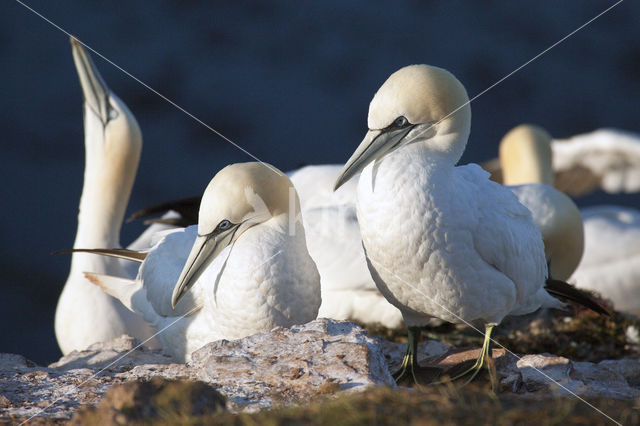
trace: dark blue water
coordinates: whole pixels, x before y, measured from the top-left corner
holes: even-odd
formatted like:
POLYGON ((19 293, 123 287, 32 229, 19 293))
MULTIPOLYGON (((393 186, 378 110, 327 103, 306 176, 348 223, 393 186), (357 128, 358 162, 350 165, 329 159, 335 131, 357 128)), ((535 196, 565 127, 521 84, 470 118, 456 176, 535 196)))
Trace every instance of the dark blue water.
MULTIPOLYGON (((333 2, 245 2, 169 1, 141 2, 26 0, 34 8, 264 161, 286 170, 305 164, 344 162, 364 136, 369 99, 390 73, 409 63, 428 63, 450 69, 465 85, 473 97, 613 3, 605 1, 585 1, 570 5, 554 1, 526 2, 438 2, 406 1, 373 6, 369 1, 333 2)), ((12 0, 0 3, 0 106, 2 230, 0 317, 0 352, 19 352, 40 363, 53 362, 59 355, 53 331, 54 304, 67 276, 69 257, 48 255, 51 250, 72 247, 83 172, 82 100, 67 36, 12 0)), ((500 137, 510 128, 525 121, 543 125, 557 138, 608 126, 640 132, 638 111, 640 48, 639 3, 624 3, 472 103, 473 117, 472 136, 462 162, 481 161, 495 156, 500 137)), ((246 161, 250 158, 106 62, 95 60, 109 86, 126 102, 137 117, 144 134, 143 155, 129 211, 160 201, 200 193, 214 173, 229 162, 246 161)), ((640 206, 638 195, 616 197, 597 194, 579 201, 583 205, 606 202, 640 206)), ((142 227, 138 223, 123 228, 123 243, 130 242, 142 227)))

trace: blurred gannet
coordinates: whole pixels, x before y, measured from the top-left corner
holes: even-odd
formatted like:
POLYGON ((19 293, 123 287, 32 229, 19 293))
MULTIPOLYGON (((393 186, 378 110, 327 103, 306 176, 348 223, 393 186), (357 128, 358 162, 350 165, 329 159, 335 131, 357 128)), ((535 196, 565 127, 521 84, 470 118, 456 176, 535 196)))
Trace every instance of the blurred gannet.
MULTIPOLYGON (((84 95, 85 169, 84 180, 78 218, 78 225, 74 247, 118 247, 121 225, 137 170, 142 144, 141 132, 135 118, 124 103, 109 90, 92 61, 78 41, 71 39, 73 56, 84 95)), ((74 253, 71 262, 71 270, 57 305, 54 330, 63 355, 75 350, 81 350, 94 343, 112 339, 125 333, 143 340, 153 335, 153 330, 137 315, 129 311, 117 300, 103 293, 82 275, 85 270, 121 276, 125 274, 120 260, 98 257, 82 253, 74 253)))
POLYGON ((602 205, 582 209, 585 231, 585 250, 583 258, 570 281, 575 282, 577 287, 596 291, 606 298, 612 300, 616 309, 636 315, 640 315, 640 210, 619 206, 602 205))
POLYGON ((371 100, 368 118, 369 131, 345 166, 335 185, 339 187, 362 169, 357 191, 357 213, 368 265, 375 282, 385 297, 400 310, 409 329, 409 344, 398 379, 416 366, 415 352, 421 326, 434 316, 451 322, 484 324, 486 331, 482 351, 475 365, 466 372, 475 376, 488 356, 491 331, 507 315, 520 315, 532 312, 542 306, 559 307, 564 305, 550 294, 563 293, 566 287, 574 297, 578 292, 567 284, 547 279, 547 267, 541 234, 533 222, 530 213, 507 188, 488 180, 488 174, 477 165, 455 166, 464 151, 470 130, 471 112, 466 91, 460 82, 446 70, 426 65, 413 65, 401 69, 390 76, 371 100))
POLYGON ((520 125, 507 133, 500 143, 499 156, 504 182, 516 195, 521 203, 530 210, 535 223, 542 234, 550 276, 559 280, 566 281, 576 269, 582 257, 584 246, 584 233, 582 220, 579 209, 568 196, 553 188, 554 176, 552 166, 551 137, 544 129, 531 125, 520 125))
MULTIPOLYGON (((578 287, 596 291, 614 302, 616 309, 635 314, 640 313, 640 212, 631 208, 610 205, 589 207, 579 211, 571 200, 554 190, 533 190, 531 184, 517 187, 519 200, 532 211, 534 220, 542 232, 552 277, 562 280, 568 280, 578 287), (582 262, 580 254, 584 251, 582 262)), ((544 130, 530 126, 520 126, 505 135, 500 147, 500 159, 505 185, 537 181, 552 185, 554 177, 551 161, 550 136, 544 130)), ((575 154, 580 151, 586 153, 583 161, 595 163, 595 146, 599 145, 604 150, 616 136, 623 138, 628 136, 611 131, 601 130, 590 134, 575 137, 568 142, 555 143, 562 155, 568 152, 575 154), (564 149, 572 144, 581 148, 564 149)), ((612 178, 613 169, 602 176, 610 176, 603 181, 632 183, 633 172, 629 169, 619 173, 619 177, 627 177, 621 181, 612 178)), ((612 159, 619 154, 604 153, 600 164, 612 164, 612 159)), ((635 142, 627 140, 627 151, 632 152, 631 148, 635 142)), ((620 190, 622 186, 609 186, 610 190, 620 190)))
POLYGON ((121 251, 115 254, 134 260, 142 261, 137 278, 133 280, 91 273, 86 275, 105 291, 121 300, 125 306, 138 313, 160 331, 158 337, 165 351, 181 361, 188 360, 192 352, 208 342, 221 339, 236 339, 277 327, 305 323, 316 318, 320 304, 320 280, 316 267, 307 250, 304 229, 297 217, 300 212, 299 200, 290 180, 271 166, 260 163, 242 163, 225 167, 211 180, 202 197, 198 225, 170 232, 147 253, 121 251))
MULTIPOLYGON (((553 171, 555 178, 554 186, 559 190, 573 197, 578 197, 592 192, 601 189, 609 193, 630 193, 640 191, 640 135, 630 132, 613 129, 599 129, 592 132, 578 135, 565 139, 556 139, 551 142, 553 171)), ((502 183, 502 172, 498 158, 482 163, 483 168, 492 173, 492 179, 502 183)))

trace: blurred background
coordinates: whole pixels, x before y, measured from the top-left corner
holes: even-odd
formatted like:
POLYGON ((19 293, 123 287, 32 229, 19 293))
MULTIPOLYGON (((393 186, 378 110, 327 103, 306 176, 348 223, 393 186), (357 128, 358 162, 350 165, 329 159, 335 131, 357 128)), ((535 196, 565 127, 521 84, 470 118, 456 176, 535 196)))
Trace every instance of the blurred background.
MULTIPOLYGON (((234 1, 100 1, 24 0, 30 6, 255 155, 285 171, 305 164, 344 163, 364 136, 369 100, 383 81, 396 69, 414 62, 441 66, 456 74, 473 97, 614 3, 594 0, 569 3, 554 1, 400 1, 396 2, 234 1)), ((72 247, 84 167, 82 96, 72 59, 68 37, 15 1, 0 3, 0 99, 2 238, 0 262, 0 352, 20 353, 43 365, 60 357, 53 330, 55 306, 69 269, 70 255, 50 256, 52 250, 72 247)), ((525 121, 545 126, 556 139, 606 126, 640 132, 639 100, 640 88, 640 3, 626 1, 472 103, 472 135, 462 162, 480 162, 496 156, 499 139, 512 127, 525 121)), ((165 200, 200 194, 214 173, 231 162, 251 161, 246 155, 109 64, 93 56, 109 87, 128 105, 137 118, 144 135, 142 157, 128 212, 165 200)), ((640 195, 611 195, 599 193, 577 200, 580 206, 609 203, 640 207, 640 195)), ((124 225, 121 242, 126 246, 144 227, 138 223, 124 225)))

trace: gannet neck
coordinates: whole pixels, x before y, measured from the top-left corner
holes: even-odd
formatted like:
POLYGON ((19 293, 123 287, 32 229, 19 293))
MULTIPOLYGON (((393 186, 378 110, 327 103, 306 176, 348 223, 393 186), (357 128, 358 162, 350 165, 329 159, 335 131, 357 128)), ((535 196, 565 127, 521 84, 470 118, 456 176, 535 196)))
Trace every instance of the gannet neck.
POLYGON ((104 125, 100 119, 89 106, 85 104, 85 173, 78 218, 78 227, 74 247, 82 248, 113 247, 119 246, 119 236, 122 223, 136 174, 142 146, 142 138, 140 129, 133 115, 119 99, 111 95, 109 100, 115 116, 104 125))
POLYGON ((501 141, 499 151, 500 164, 502 168, 504 185, 519 185, 529 183, 542 183, 553 186, 554 182, 554 174, 552 166, 551 137, 545 130, 540 127, 532 125, 520 125, 508 132, 501 141))

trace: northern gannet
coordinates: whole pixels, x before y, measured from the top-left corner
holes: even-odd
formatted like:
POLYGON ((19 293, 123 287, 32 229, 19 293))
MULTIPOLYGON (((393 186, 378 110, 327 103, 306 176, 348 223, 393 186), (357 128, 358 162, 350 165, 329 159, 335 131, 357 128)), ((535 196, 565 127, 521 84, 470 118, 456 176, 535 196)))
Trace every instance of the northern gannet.
POLYGON ((208 342, 221 339, 236 339, 277 327, 305 323, 316 318, 320 304, 320 278, 315 265, 306 248, 305 231, 298 218, 300 207, 297 195, 289 179, 271 166, 260 163, 242 163, 228 166, 217 173, 205 190, 200 207, 198 225, 169 232, 147 253, 120 251, 119 255, 142 262, 136 280, 131 280, 88 272, 88 277, 106 292, 118 298, 130 309, 140 314, 159 331, 158 337, 165 351, 180 361, 189 360, 191 353, 208 342))
POLYGON ((640 211, 635 209, 621 206, 601 205, 587 208, 581 210, 584 222, 585 232, 585 251, 582 260, 570 280, 578 287, 596 291, 613 302, 616 309, 640 316, 640 211))
MULTIPOLYGON (((531 185, 515 186, 520 201, 531 210, 535 221, 542 232, 552 277, 574 283, 577 287, 596 291, 613 302, 616 309, 635 314, 640 313, 640 212, 632 208, 608 205, 590 207, 579 210, 569 198, 553 190, 541 189, 531 185)), ((504 183, 508 185, 530 182, 542 182, 552 186, 554 179, 552 164, 551 146, 555 146, 560 155, 552 157, 568 165, 569 152, 574 157, 580 152, 585 154, 581 161, 592 165, 589 169, 602 171, 603 182, 609 182, 609 191, 620 190, 633 184, 632 155, 627 166, 617 172, 602 165, 621 161, 622 151, 633 153, 633 146, 640 144, 640 140, 632 140, 630 135, 606 130, 602 130, 551 145, 551 137, 543 129, 531 126, 520 126, 506 134, 500 146, 500 159, 504 183), (596 159, 598 149, 611 152, 602 152, 603 159, 596 159), (614 147, 616 141, 621 142, 621 146, 614 147)))
POLYGON ((552 166, 551 137, 543 128, 531 125, 520 125, 510 131, 503 137, 499 147, 499 156, 504 182, 516 195, 521 203, 530 210, 534 221, 541 233, 544 241, 546 258, 549 265, 549 275, 555 279, 566 281, 576 269, 581 260, 584 248, 584 234, 582 218, 579 209, 569 197, 553 187, 554 177, 552 166))
MULTIPOLYGON (((135 118, 124 103, 108 89, 97 69, 79 42, 71 40, 74 61, 84 95, 85 166, 84 180, 78 218, 78 225, 74 247, 118 247, 121 225, 137 170, 142 144, 141 132, 135 118)), ((125 333, 142 340, 149 338, 154 332, 139 316, 129 311, 117 300, 105 294, 87 280, 82 273, 87 270, 105 274, 124 275, 121 260, 98 257, 82 253, 74 253, 71 262, 71 270, 58 302, 55 318, 55 332, 61 351, 66 354, 74 350, 81 350, 94 343, 112 339, 125 333)))
MULTIPOLYGON (((318 316, 342 320, 353 320, 366 324, 379 324, 389 328, 399 328, 402 324, 402 317, 400 311, 388 302, 378 290, 367 268, 356 213, 355 200, 357 181, 347 183, 337 191, 333 192, 333 184, 342 170, 343 165, 310 165, 286 173, 291 180, 299 196, 308 250, 317 266, 321 279, 322 302, 318 316)), ((158 221, 178 226, 186 226, 197 223, 197 208, 201 202, 198 196, 152 206, 135 213, 130 218, 134 219, 171 210, 178 212, 180 217, 167 220, 163 217, 158 221)))
MULTIPOLYGON (((640 135, 630 132, 614 129, 599 129, 592 132, 573 136, 567 139, 556 139, 551 141, 553 172, 555 176, 554 185, 557 189, 573 197, 578 197, 601 189, 609 193, 630 193, 640 191, 640 135)), ((493 181, 502 182, 502 172, 498 158, 482 163, 483 168, 491 172, 493 181)))
POLYGON ((542 238, 528 211, 507 188, 488 180, 489 175, 476 165, 455 166, 464 151, 470 131, 471 113, 468 96, 462 84, 448 71, 428 65, 411 65, 394 72, 375 94, 369 108, 368 123, 369 131, 345 166, 335 185, 339 187, 361 170, 357 193, 357 213, 368 265, 375 282, 382 294, 401 311, 409 330, 409 344, 398 379, 417 365, 415 356, 420 329, 433 316, 455 323, 482 324, 486 329, 483 347, 477 362, 467 373, 477 374, 489 352, 491 330, 507 315, 524 315, 544 306, 559 307, 564 305, 549 293, 562 293, 567 284, 547 280, 547 267, 542 238))

